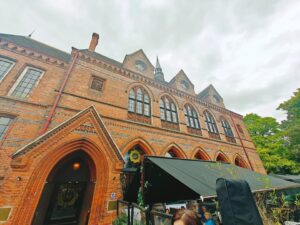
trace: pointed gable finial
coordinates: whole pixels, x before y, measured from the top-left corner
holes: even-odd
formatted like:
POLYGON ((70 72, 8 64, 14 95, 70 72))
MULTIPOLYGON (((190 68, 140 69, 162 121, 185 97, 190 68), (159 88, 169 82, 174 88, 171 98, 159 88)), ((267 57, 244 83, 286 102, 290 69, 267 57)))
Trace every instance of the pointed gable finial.
POLYGON ((164 79, 164 75, 162 71, 162 69, 159 62, 158 56, 157 55, 156 64, 156 65, 154 73, 154 78, 157 80, 161 81, 165 81, 164 79))

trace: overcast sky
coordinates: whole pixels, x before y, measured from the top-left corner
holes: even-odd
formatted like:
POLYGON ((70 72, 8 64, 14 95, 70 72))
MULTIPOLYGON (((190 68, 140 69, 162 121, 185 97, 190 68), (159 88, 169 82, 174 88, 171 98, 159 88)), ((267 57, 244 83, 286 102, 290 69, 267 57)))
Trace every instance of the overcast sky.
POLYGON ((100 39, 97 52, 122 62, 125 55, 142 48, 154 65, 158 54, 167 82, 182 68, 195 86, 196 94, 212 83, 223 97, 227 108, 244 115, 251 112, 266 116, 272 116, 280 120, 284 118, 284 113, 276 110, 278 105, 289 98, 300 85, 300 0, 230 0, 226 1, 208 0, 134 0, 130 1, 122 0, 109 1, 105 0, 61 0, 57 1, 49 0, 11 0, 5 2, 5 7, 0 7, 0 32, 23 35, 27 35, 34 30, 33 38, 63 50, 70 52, 71 46, 79 48, 87 48, 93 31, 99 33, 100 39))

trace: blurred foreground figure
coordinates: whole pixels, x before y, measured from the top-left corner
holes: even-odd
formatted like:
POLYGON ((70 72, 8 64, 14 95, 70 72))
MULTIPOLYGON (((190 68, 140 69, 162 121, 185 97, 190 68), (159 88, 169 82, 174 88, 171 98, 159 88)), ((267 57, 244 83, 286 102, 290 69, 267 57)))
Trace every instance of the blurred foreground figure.
POLYGON ((173 219, 173 225, 202 225, 200 218, 197 213, 191 210, 186 210, 181 209, 174 214, 173 219))
POLYGON ((216 190, 218 198, 220 205, 220 209, 222 220, 222 225, 263 225, 263 223, 259 213, 251 191, 249 185, 246 181, 242 180, 231 180, 222 178, 218 178, 216 182, 216 190))

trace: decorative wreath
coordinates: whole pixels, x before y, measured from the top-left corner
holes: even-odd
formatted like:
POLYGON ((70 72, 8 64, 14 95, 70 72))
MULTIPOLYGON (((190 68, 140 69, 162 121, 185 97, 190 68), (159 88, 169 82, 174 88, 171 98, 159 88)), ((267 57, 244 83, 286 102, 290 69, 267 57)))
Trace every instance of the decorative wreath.
POLYGON ((130 153, 130 161, 134 163, 140 163, 141 159, 141 155, 140 152, 136 150, 132 150, 130 153))
POLYGON ((75 191, 75 190, 67 188, 64 188, 59 192, 58 197, 58 205, 65 208, 66 207, 68 207, 74 205, 78 197, 78 192, 75 191))

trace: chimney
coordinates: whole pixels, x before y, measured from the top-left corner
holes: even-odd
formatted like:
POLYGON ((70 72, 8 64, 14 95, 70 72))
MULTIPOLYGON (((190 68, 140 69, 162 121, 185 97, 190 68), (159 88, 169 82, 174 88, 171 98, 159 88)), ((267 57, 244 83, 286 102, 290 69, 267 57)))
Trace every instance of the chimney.
POLYGON ((90 51, 94 52, 98 43, 99 38, 99 34, 95 33, 93 33, 92 36, 92 38, 90 42, 89 49, 90 51))

